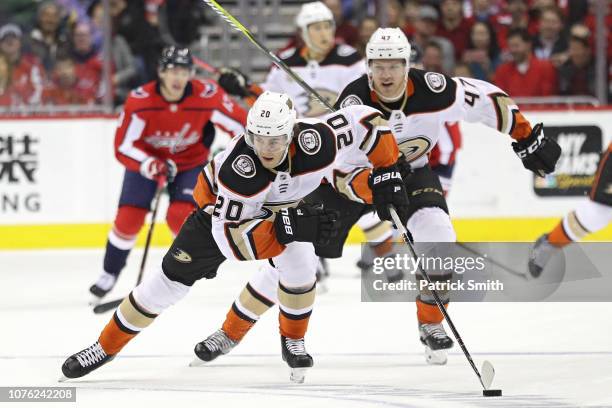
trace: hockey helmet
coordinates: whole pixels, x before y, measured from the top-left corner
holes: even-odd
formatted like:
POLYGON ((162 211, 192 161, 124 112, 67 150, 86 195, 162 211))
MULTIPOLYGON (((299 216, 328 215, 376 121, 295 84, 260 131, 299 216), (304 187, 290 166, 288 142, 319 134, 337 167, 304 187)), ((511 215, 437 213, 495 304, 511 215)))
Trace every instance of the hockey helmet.
POLYGON ((407 80, 410 63, 411 53, 411 46, 403 31, 399 28, 378 28, 370 38, 366 46, 366 66, 370 88, 373 89, 372 80, 372 73, 370 67, 370 61, 380 59, 399 59, 405 61, 405 80, 407 80))
POLYGON ((292 101, 287 94, 266 91, 259 96, 248 112, 246 128, 247 132, 246 141, 249 146, 253 147, 255 136, 268 137, 273 137, 284 136, 286 144, 288 145, 293 135, 293 128, 297 119, 297 114, 292 101))
POLYGON ((162 52, 158 63, 158 67, 161 71, 178 66, 184 67, 189 69, 193 69, 193 59, 189 48, 185 47, 181 47, 172 45, 164 48, 162 52))
POLYGON ((318 22, 329 21, 333 24, 335 24, 332 11, 323 3, 319 1, 308 3, 303 4, 299 12, 296 17, 296 24, 300 29, 303 40, 309 48, 314 48, 308 34, 308 26, 318 22))

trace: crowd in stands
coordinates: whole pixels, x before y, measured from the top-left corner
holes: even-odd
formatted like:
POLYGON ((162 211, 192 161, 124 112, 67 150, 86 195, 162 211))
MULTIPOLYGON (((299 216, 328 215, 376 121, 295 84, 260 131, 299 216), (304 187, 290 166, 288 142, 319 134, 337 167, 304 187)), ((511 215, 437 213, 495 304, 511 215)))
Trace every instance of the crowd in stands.
MULTIPOLYGON (((116 106, 123 101, 130 89, 155 77, 157 58, 162 47, 170 41, 186 45, 198 40, 200 24, 208 24, 200 0, 109 0, 111 31, 111 61, 109 70, 105 71, 102 57, 105 19, 101 0, 1 0, 0 5, 0 106, 36 106, 69 104, 90 105, 100 103, 109 91, 116 106), (165 23, 161 23, 159 9, 163 5, 168 14, 165 23), (109 73, 109 82, 101 80, 105 72, 109 73), (105 83, 111 83, 111 89, 106 89, 105 83)), ((401 27, 413 46, 413 64, 428 70, 491 81, 514 96, 596 95, 594 46, 595 14, 594 1, 588 0, 387 0, 383 19, 389 27, 401 27)), ((353 46, 363 53, 369 37, 379 26, 375 1, 323 0, 335 15, 337 41, 353 46)), ((607 58, 612 57, 612 15, 608 9, 605 19, 607 31, 607 58)), ((299 37, 290 42, 299 45, 299 37)))
POLYGON ((5 107, 60 105, 93 105, 101 103, 109 91, 116 106, 122 102, 133 87, 155 78, 158 55, 166 43, 173 42, 187 44, 197 39, 197 26, 203 22, 203 12, 198 0, 109 0, 110 42, 110 62, 107 72, 104 68, 103 45, 105 38, 105 23, 104 8, 101 0, 1 0, 0 5, 0 108, 5 107), (159 10, 164 2, 172 23, 162 29, 160 25, 159 10), (164 33, 171 33, 170 39, 164 39, 164 33), (108 81, 101 80, 108 71, 108 81), (105 84, 111 84, 110 91, 105 84))

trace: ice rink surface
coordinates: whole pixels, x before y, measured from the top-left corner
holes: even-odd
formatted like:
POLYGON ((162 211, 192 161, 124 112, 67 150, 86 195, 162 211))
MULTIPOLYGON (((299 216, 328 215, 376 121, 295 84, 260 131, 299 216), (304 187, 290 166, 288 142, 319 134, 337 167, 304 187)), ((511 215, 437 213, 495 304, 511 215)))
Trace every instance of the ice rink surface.
MULTIPOLYGON (((290 384, 288 367, 281 361, 276 308, 271 309, 233 352, 204 367, 188 367, 194 345, 219 327, 234 297, 238 294, 256 265, 252 263, 224 263, 216 280, 197 282, 188 297, 161 315, 150 327, 134 339, 114 361, 84 378, 59 384, 60 366, 67 356, 92 344, 112 314, 94 315, 88 305, 87 289, 101 269, 102 250, 0 252, 0 322, 0 386, 77 386, 77 407, 216 407, 353 407, 612 407, 612 303, 516 303, 452 304, 449 310, 478 366, 486 358, 494 364, 497 374, 492 388, 503 388, 503 398, 483 398, 477 379, 456 345, 446 366, 427 366, 418 340, 414 305, 401 303, 361 303, 359 274, 354 266, 359 247, 348 247, 342 259, 331 262, 332 276, 327 285, 329 292, 317 298, 306 341, 307 348, 316 364, 307 374, 305 384, 290 384)), ((128 293, 136 278, 141 251, 135 250, 121 279, 109 299, 128 293)), ((165 251, 153 249, 147 270, 156 268, 165 251)), ((53 403, 52 407, 67 406, 75 407, 74 403, 53 403)), ((19 402, 19 407, 42 405, 19 402)))

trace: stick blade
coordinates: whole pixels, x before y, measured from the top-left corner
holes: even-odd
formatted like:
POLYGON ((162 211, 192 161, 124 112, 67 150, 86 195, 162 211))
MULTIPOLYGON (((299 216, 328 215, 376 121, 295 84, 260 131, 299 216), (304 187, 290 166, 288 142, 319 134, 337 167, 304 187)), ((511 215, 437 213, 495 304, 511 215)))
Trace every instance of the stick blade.
POLYGON ((495 374, 495 370, 492 364, 487 360, 485 360, 482 365, 481 372, 481 376, 485 389, 489 389, 494 379, 495 374))
POLYGON ((118 307, 123 300, 124 299, 119 299, 112 301, 98 304, 93 308, 93 312, 96 314, 101 314, 114 309, 118 307))

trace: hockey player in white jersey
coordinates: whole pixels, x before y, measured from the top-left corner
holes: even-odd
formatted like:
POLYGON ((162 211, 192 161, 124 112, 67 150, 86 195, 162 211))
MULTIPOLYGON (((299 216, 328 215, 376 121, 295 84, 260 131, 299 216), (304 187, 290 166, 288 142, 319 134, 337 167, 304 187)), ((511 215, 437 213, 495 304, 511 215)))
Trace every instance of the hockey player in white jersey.
MULTIPOLYGON (((539 174, 552 172, 560 154, 560 149, 556 142, 543 136, 541 123, 532 128, 509 96, 493 85, 483 81, 461 78, 451 78, 441 74, 409 68, 410 44, 400 29, 378 29, 366 47, 368 73, 348 85, 336 103, 336 109, 358 105, 371 106, 382 112, 397 139, 403 155, 400 165, 410 201, 407 227, 414 239, 417 254, 429 254, 436 249, 435 243, 456 241, 456 236, 451 223, 442 187, 438 178, 430 169, 427 155, 435 145, 446 122, 463 120, 480 122, 502 133, 508 134, 514 139, 513 148, 527 169, 539 174)), ((221 329, 232 341, 232 346, 239 342, 258 319, 276 301, 272 289, 276 286, 275 278, 268 275, 250 281, 232 306, 221 329)), ((423 290, 417 300, 417 316, 420 338, 425 346, 426 361, 431 364, 446 364, 447 358, 445 350, 454 345, 442 326, 443 315, 437 307, 431 293, 423 290)), ((359 170, 343 169, 335 173, 334 182, 335 189, 354 202, 353 206, 347 205, 340 217, 341 223, 338 237, 325 247, 332 250, 343 244, 349 229, 363 211, 367 200, 367 179, 359 170)), ((428 271, 434 281, 447 281, 451 276, 445 271, 428 271)), ((362 156, 356 156, 351 164, 356 169, 367 165, 362 156)), ((438 292, 446 305, 449 300, 448 292, 438 292)), ((211 360, 223 353, 217 350, 209 354, 211 360)), ((336 198, 330 197, 323 202, 333 202, 336 198)))
MULTIPOLYGON (((365 73, 363 59, 355 49, 347 45, 334 43, 335 26, 333 15, 330 9, 321 2, 318 1, 302 5, 295 21, 305 45, 300 48, 291 47, 278 54, 282 61, 331 104, 333 104, 341 90, 351 81, 365 73)), ((219 83, 228 93, 243 97, 252 94, 258 95, 264 90, 287 93, 296 102, 296 109, 300 117, 317 117, 329 112, 324 105, 313 98, 282 70, 273 65, 264 82, 259 85, 251 84, 248 78, 237 70, 226 68, 221 69, 219 83)))
MULTIPOLYGON (((552 172, 560 155, 560 147, 555 141, 546 137, 542 131, 542 123, 532 127, 522 114, 514 101, 502 90, 487 82, 469 78, 454 78, 438 73, 409 68, 410 44, 400 29, 385 28, 376 30, 366 48, 367 73, 347 86, 342 92, 336 104, 338 108, 362 104, 374 107, 383 113, 397 140, 404 157, 403 174, 410 201, 409 219, 407 226, 414 240, 417 253, 427 253, 435 248, 435 242, 453 242, 457 239, 448 214, 448 209, 439 179, 431 170, 428 164, 428 154, 436 144, 446 122, 460 121, 479 122, 497 131, 511 136, 514 141, 512 147, 527 169, 539 175, 552 172)), ((443 316, 436 306, 432 294, 422 290, 417 301, 417 315, 421 340, 426 347, 429 362, 446 362, 445 353, 435 351, 452 347, 452 341, 445 332, 442 324, 443 316)), ((448 274, 431 271, 433 280, 444 281, 450 278, 448 274)), ((448 303, 448 293, 439 292, 444 301, 448 303)))
MULTIPOLYGON (((332 179, 336 163, 349 162, 354 157, 366 157, 379 181, 372 185, 374 205, 382 210, 393 204, 404 219, 408 206, 406 194, 397 165, 399 149, 389 128, 367 121, 380 113, 369 107, 351 107, 338 113, 336 121, 298 120, 290 98, 284 94, 264 92, 247 114, 247 134, 233 139, 227 149, 216 156, 199 174, 193 197, 199 207, 187 219, 156 272, 139 284, 120 305, 93 345, 69 357, 61 367, 66 378, 81 377, 111 361, 123 347, 167 308, 183 298, 197 280, 214 278, 220 265, 227 259, 241 261, 268 259, 267 268, 280 277, 275 288, 279 301, 279 320, 282 356, 292 370, 292 381, 303 382, 305 370, 313 365, 313 358, 306 352, 304 340, 315 297, 315 274, 317 259, 313 243, 324 247, 337 233, 336 213, 316 205, 300 202, 304 197, 318 187, 324 178, 332 179)), ((226 339, 208 338, 196 346, 195 352, 200 357, 203 346, 227 348, 226 339)))
MULTIPOLYGON (((345 86, 365 73, 365 65, 361 56, 355 49, 347 45, 334 43, 335 24, 331 10, 320 1, 303 4, 295 20, 305 45, 300 48, 290 48, 282 52, 279 56, 283 61, 289 67, 331 105, 335 102, 339 94, 345 86)), ((296 109, 300 117, 319 117, 329 112, 322 103, 313 98, 296 82, 282 70, 274 65, 261 85, 251 84, 248 78, 237 70, 223 69, 218 81, 221 87, 229 93, 239 96, 258 95, 264 90, 288 93, 296 103, 296 109)), ((390 223, 381 221, 375 214, 368 214, 358 222, 365 234, 366 240, 372 244, 364 254, 385 255, 390 248, 393 233, 390 223)), ((313 193, 312 200, 320 200, 333 194, 329 185, 324 185, 313 193)), ((322 257, 318 272, 318 278, 321 283, 329 274, 324 257, 322 257)), ((360 260, 359 265, 368 264, 370 256, 360 260)), ((341 256, 334 250, 334 257, 341 256)), ((323 283, 319 288, 325 288, 323 283)))

